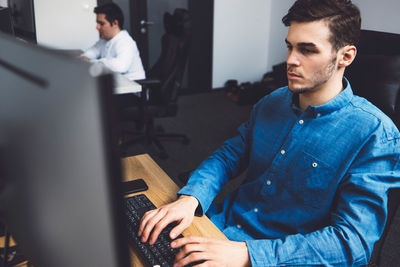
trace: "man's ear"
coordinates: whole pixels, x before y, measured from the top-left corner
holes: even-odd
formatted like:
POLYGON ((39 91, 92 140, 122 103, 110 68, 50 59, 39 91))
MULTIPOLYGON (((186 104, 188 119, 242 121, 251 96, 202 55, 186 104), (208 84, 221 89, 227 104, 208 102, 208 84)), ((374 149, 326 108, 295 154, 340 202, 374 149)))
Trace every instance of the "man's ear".
POLYGON ((112 23, 112 26, 118 26, 119 28, 119 22, 116 18, 112 23))
POLYGON ((356 57, 357 51, 356 47, 353 45, 347 45, 340 49, 339 53, 339 57, 338 66, 341 67, 346 67, 350 65, 356 57))

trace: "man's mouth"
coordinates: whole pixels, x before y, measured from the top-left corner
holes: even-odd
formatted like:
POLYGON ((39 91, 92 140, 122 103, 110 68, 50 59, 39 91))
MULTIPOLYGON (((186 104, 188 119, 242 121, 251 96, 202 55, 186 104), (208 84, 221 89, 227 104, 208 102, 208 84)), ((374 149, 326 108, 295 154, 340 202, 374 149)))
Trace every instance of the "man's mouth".
POLYGON ((290 72, 288 71, 287 73, 288 79, 298 79, 302 77, 302 76, 294 72, 290 72))

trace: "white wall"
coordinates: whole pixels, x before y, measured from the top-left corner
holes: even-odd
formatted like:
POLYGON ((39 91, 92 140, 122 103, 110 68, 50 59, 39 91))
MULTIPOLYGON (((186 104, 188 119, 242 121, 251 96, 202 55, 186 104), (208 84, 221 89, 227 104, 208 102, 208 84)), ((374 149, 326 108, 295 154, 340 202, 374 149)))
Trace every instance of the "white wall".
POLYGON ((0 0, 0 7, 8 7, 8 5, 7 0, 0 0))
POLYGON ((58 49, 86 49, 98 40, 98 33, 96 29, 96 17, 93 11, 94 7, 98 5, 96 0, 35 0, 34 3, 36 28, 37 40, 38 44, 52 47, 58 49))
POLYGON ((288 28, 282 23, 282 19, 284 15, 286 15, 289 9, 294 2, 294 0, 280 0, 278 1, 272 1, 271 9, 274 11, 271 14, 269 24, 269 29, 271 38, 267 46, 268 54, 268 59, 266 71, 264 72, 271 71, 273 66, 282 62, 286 60, 286 52, 287 52, 285 40, 288 32, 288 28))
POLYGON ((249 81, 260 80, 267 67, 268 58, 268 53, 267 49, 270 36, 267 26, 269 21, 272 0, 251 0, 251 5, 248 1, 238 0, 214 0, 214 7, 213 59, 213 75, 212 88, 222 88, 227 79, 236 79, 240 82, 249 81))
POLYGON ((362 29, 381 31, 400 34, 400 0, 353 0, 352 2, 358 6, 361 12, 362 20, 362 29))

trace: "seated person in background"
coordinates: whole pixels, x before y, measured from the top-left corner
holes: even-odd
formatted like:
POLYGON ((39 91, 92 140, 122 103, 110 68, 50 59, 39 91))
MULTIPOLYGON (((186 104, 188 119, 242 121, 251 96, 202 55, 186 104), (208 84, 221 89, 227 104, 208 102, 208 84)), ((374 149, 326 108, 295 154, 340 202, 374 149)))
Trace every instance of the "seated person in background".
POLYGON ((111 70, 122 74, 130 80, 136 80, 145 79, 145 73, 136 43, 125 29, 123 31, 123 25, 124 19, 123 14, 119 6, 114 3, 108 3, 95 8, 94 11, 97 14, 96 19, 97 25, 96 27, 99 32, 100 40, 82 54, 81 57, 92 62, 101 62, 111 70))
POLYGON ((354 61, 360 31, 361 19, 359 9, 348 0, 297 0, 281 21, 290 28, 286 37, 288 86, 279 89, 261 99, 254 107, 248 121, 238 129, 238 134, 227 141, 192 173, 186 186, 181 189, 177 200, 145 214, 142 219, 138 234, 143 242, 154 243, 162 229, 174 220, 177 224, 170 232, 170 237, 174 238, 190 225, 195 214, 200 215, 206 211, 211 220, 230 240, 228 241, 202 237, 188 236, 172 241, 171 247, 183 247, 176 257, 175 266, 183 266, 191 262, 203 260, 211 266, 312 266, 316 265, 353 266, 367 265, 375 243, 383 232, 387 214, 387 194, 389 188, 400 186, 400 133, 392 121, 377 108, 364 99, 353 94, 350 83, 344 76, 344 69, 354 61), (248 167, 247 177, 237 191, 228 196, 221 205, 211 203, 224 184, 248 167))

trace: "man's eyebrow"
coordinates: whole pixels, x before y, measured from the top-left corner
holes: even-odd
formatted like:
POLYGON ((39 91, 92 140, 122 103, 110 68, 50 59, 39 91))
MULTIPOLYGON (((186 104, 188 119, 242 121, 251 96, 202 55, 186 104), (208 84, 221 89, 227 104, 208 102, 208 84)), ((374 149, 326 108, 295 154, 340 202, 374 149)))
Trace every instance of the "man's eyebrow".
POLYGON ((299 47, 312 47, 317 48, 317 47, 314 43, 310 42, 301 42, 297 44, 299 47))
MULTIPOLYGON (((301 42, 296 44, 298 45, 296 46, 303 47, 312 47, 317 48, 317 45, 311 42, 301 42)), ((285 39, 286 44, 291 45, 292 45, 286 38, 285 39)))

